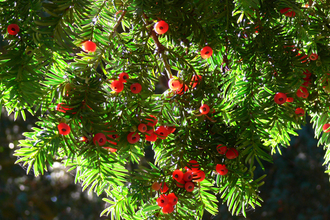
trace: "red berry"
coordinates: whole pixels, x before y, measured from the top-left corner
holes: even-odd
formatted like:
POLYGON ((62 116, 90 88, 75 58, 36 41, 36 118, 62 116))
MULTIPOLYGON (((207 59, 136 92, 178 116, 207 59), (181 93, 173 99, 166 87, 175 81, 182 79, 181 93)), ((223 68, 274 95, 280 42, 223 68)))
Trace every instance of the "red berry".
POLYGON ((116 152, 117 150, 117 149, 109 147, 102 147, 112 153, 116 152))
POLYGON ((102 133, 98 133, 94 135, 93 140, 93 142, 96 146, 96 142, 97 142, 99 146, 103 146, 107 141, 106 136, 102 133))
POLYGON ((62 135, 67 135, 69 134, 71 129, 70 130, 70 126, 65 123, 61 123, 56 127, 58 127, 59 133, 62 135))
POLYGON ((229 148, 226 154, 226 157, 229 159, 234 159, 239 155, 238 151, 234 148, 229 148))
POLYGON ((62 105, 66 103, 59 103, 56 108, 56 110, 61 112, 66 113, 66 111, 71 110, 74 108, 70 108, 63 106, 65 105, 62 105))
POLYGON ((111 84, 110 86, 112 90, 118 93, 122 91, 124 88, 123 82, 116 80, 114 80, 111 84))
MULTIPOLYGON (((110 134, 106 136, 110 137, 112 139, 116 139, 120 136, 117 134, 110 134)), ((111 132, 115 133, 117 131, 112 130, 114 131, 108 131, 111 132)))
POLYGON ((181 95, 182 95, 189 89, 187 85, 183 84, 185 85, 182 85, 182 87, 180 89, 176 90, 176 94, 181 95))
POLYGON ((178 199, 175 195, 174 193, 170 193, 167 197, 168 201, 168 205, 169 204, 173 206, 177 204, 178 200, 178 199))
POLYGON ((174 207, 170 204, 168 204, 162 208, 162 212, 165 214, 168 214, 173 212, 174 211, 174 207))
POLYGON ((312 73, 308 72, 310 71, 306 69, 303 73, 305 76, 305 78, 310 78, 312 73))
POLYGON ((183 178, 184 175, 182 171, 178 169, 176 170, 172 173, 173 180, 174 179, 178 182, 180 182, 183 178))
POLYGON ((181 88, 183 85, 179 80, 173 78, 169 80, 168 85, 171 90, 175 91, 181 88))
POLYGON ((287 97, 287 98, 286 102, 290 102, 290 103, 294 101, 294 98, 292 97, 287 97))
POLYGON ((330 131, 329 127, 330 129, 330 124, 327 123, 323 125, 323 131, 326 133, 330 132, 330 131))
POLYGON ((130 87, 131 92, 135 94, 137 94, 141 92, 142 88, 141 84, 137 83, 133 83, 130 87))
POLYGON ((83 44, 83 50, 86 52, 95 52, 96 50, 96 44, 93 42, 89 40, 87 42, 86 40, 83 44))
POLYGON ((151 126, 152 127, 156 125, 158 121, 156 117, 152 115, 149 115, 150 118, 146 118, 147 121, 151 121, 149 122, 148 122, 147 126, 151 126))
POLYGON ((127 137, 127 141, 131 144, 134 144, 138 142, 140 138, 140 135, 138 133, 134 132, 130 132, 127 137))
POLYGON ((225 164, 217 164, 216 167, 216 171, 221 175, 226 175, 228 173, 228 169, 227 169, 225 164))
POLYGON ((190 182, 186 182, 185 185, 185 187, 186 191, 191 192, 193 191, 195 186, 194 183, 190 182))
POLYGON ((168 191, 168 187, 166 183, 161 183, 160 193, 161 192, 162 193, 166 193, 168 191))
POLYGON ((188 172, 184 173, 183 178, 183 180, 187 182, 192 181, 193 177, 193 172, 191 171, 186 171, 188 172))
POLYGON ((142 132, 142 133, 147 131, 147 125, 143 123, 140 123, 138 126, 138 131, 142 132))
POLYGON ((295 12, 293 11, 291 10, 293 9, 286 7, 288 8, 284 8, 280 10, 280 13, 285 14, 285 16, 290 17, 294 17, 295 16, 295 12))
POLYGON ((157 202, 158 206, 163 207, 167 205, 168 204, 168 200, 166 196, 164 195, 160 195, 158 199, 157 198, 157 202))
POLYGON ((222 145, 223 144, 219 144, 217 147, 217 150, 219 154, 223 154, 224 155, 226 153, 227 149, 227 147, 222 145))
POLYGON ((182 180, 177 182, 176 185, 180 188, 184 188, 186 182, 182 179, 182 180))
POLYGON ((201 51, 201 57, 204 59, 206 59, 212 56, 213 52, 212 48, 208 46, 205 46, 201 51))
POLYGON ((173 126, 170 126, 169 128, 169 126, 165 126, 168 132, 168 134, 172 133, 177 129, 173 126))
POLYGON ((202 81, 202 76, 200 75, 194 75, 191 80, 191 83, 189 83, 193 86, 191 87, 194 88, 199 84, 200 84, 201 79, 202 81))
POLYGON ((197 161, 195 160, 190 160, 187 165, 188 165, 188 166, 193 172, 198 171, 199 171, 199 165, 197 161))
POLYGON ((298 108, 295 110, 295 114, 297 114, 299 116, 304 116, 305 112, 302 108, 298 108))
POLYGON ((88 138, 84 136, 82 136, 79 140, 79 141, 84 142, 88 142, 88 138))
POLYGON ((161 126, 157 128, 155 132, 158 136, 160 139, 166 139, 167 135, 168 137, 168 132, 165 126, 161 126))
POLYGON ((16 24, 10 24, 7 28, 7 30, 8 34, 12 35, 16 35, 19 31, 20 30, 18 25, 16 24))
POLYGON ((178 197, 176 197, 174 193, 170 193, 169 195, 168 193, 167 200, 168 200, 168 204, 173 205, 171 206, 175 206, 178 202, 178 197))
POLYGON ((278 92, 278 93, 275 94, 274 99, 275 102, 280 105, 285 103, 287 99, 287 98, 286 94, 278 92))
POLYGON ((118 80, 122 82, 122 83, 126 83, 128 81, 126 80, 130 78, 129 77, 128 73, 124 72, 123 72, 119 74, 118 80))
POLYGON ((310 60, 314 61, 318 59, 318 55, 314 53, 312 53, 309 58, 310 58, 310 60))
POLYGON ((154 25, 154 31, 158 34, 163 34, 167 32, 169 27, 168 24, 164 21, 162 20, 158 22, 154 25))
POLYGON ((308 90, 304 87, 301 86, 296 93, 296 95, 299 97, 306 98, 310 95, 309 94, 308 90))
POLYGON ((199 182, 203 181, 205 178, 205 172, 200 170, 195 172, 194 173, 193 177, 194 181, 199 182))
POLYGON ((199 109, 201 114, 208 114, 210 110, 209 106, 207 104, 203 104, 200 108, 201 109, 199 109))
POLYGON ((150 134, 145 136, 147 141, 153 142, 157 140, 157 136, 154 132, 154 130, 150 130, 146 131, 146 133, 150 134))
POLYGON ((158 182, 154 182, 152 185, 152 189, 155 191, 158 191, 159 190, 161 186, 158 182))

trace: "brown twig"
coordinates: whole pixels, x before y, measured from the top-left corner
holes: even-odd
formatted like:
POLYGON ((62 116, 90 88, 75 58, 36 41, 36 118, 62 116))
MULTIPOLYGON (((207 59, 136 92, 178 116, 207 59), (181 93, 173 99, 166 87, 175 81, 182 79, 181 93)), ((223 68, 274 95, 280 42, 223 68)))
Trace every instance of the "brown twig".
MULTIPOLYGON (((172 78, 172 74, 170 66, 167 61, 167 58, 164 52, 166 48, 161 44, 155 31, 154 32, 152 25, 150 28, 151 36, 153 40, 154 41, 157 48, 157 50, 160 55, 165 66, 165 68, 169 78, 172 78)), ((143 13, 144 21, 147 26, 150 25, 148 18, 145 13, 143 13)))

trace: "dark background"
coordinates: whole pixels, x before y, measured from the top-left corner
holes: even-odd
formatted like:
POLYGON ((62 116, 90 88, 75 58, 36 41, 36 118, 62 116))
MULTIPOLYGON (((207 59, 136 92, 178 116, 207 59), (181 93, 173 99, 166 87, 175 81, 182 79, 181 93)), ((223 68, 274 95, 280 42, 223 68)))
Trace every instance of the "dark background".
MULTIPOLYGON (((1 116, 0 127, 0 220, 28 219, 39 220, 74 220, 105 219, 98 216, 105 207, 105 203, 94 194, 90 195, 86 192, 81 192, 81 187, 74 184, 73 176, 65 172, 65 169, 57 164, 45 176, 34 177, 32 172, 28 175, 23 167, 14 164, 16 158, 12 155, 18 144, 17 140, 23 138, 22 133, 30 130, 36 119, 28 114, 25 122, 19 118, 15 121, 3 111, 1 116)), ((282 155, 274 155, 274 164, 264 164, 268 175, 265 180, 265 184, 260 188, 263 205, 255 210, 251 209, 247 212, 248 219, 277 219, 322 220, 330 219, 330 194, 329 177, 324 172, 326 167, 322 167, 324 151, 321 147, 316 146, 317 142, 313 137, 313 132, 310 123, 299 132, 299 137, 294 137, 291 142, 291 146, 286 149, 282 148, 282 155)), ((225 204, 220 207, 219 216, 204 215, 204 219, 227 219, 245 219, 241 216, 232 218, 225 204)), ((260 176, 265 173, 259 168, 256 176, 260 176)))

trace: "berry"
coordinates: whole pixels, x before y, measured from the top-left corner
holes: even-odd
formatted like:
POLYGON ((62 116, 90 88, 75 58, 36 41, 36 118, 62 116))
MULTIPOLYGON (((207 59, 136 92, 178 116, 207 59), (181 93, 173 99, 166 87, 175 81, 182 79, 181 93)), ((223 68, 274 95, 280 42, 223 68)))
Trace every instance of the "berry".
POLYGON ((194 75, 191 80, 190 86, 191 84, 193 89, 194 88, 199 84, 200 84, 201 79, 202 81, 202 76, 200 75, 194 75))
POLYGON ((309 58, 310 60, 314 61, 318 59, 318 55, 314 53, 312 53, 309 58))
POLYGON ((195 186, 194 183, 190 182, 186 182, 185 184, 185 188, 187 192, 192 192, 193 191, 195 186))
POLYGON ((130 78, 129 77, 128 73, 124 72, 123 72, 119 74, 118 80, 122 82, 122 83, 126 83, 128 81, 126 80, 130 78))
POLYGON ((141 92, 142 88, 141 84, 137 83, 133 83, 130 87, 131 92, 135 94, 137 94, 141 92))
POLYGON ((88 138, 84 136, 83 136, 81 137, 80 137, 79 141, 84 142, 88 143, 86 142, 88 142, 88 138))
POLYGON ((158 182, 154 182, 152 185, 152 189, 155 191, 158 191, 159 190, 161 186, 158 182))
POLYGON ((287 98, 286 94, 278 92, 278 93, 275 94, 274 99, 275 102, 280 105, 285 103, 287 99, 287 98))
POLYGON ((168 191, 168 187, 166 183, 162 183, 161 185, 160 192, 162 193, 166 193, 168 191))
POLYGON ((168 201, 167 196, 163 195, 160 195, 158 199, 157 198, 157 202, 158 206, 163 207, 167 205, 168 203, 168 201))
POLYGON ((299 116, 304 116, 305 112, 302 108, 296 108, 295 113, 296 114, 299 116))
POLYGON ((106 142, 107 141, 106 136, 102 133, 98 133, 94 135, 93 140, 93 142, 96 146, 96 142, 97 142, 99 146, 103 146, 106 142))
POLYGON ((70 126, 65 123, 61 123, 56 127, 58 127, 59 133, 62 135, 67 135, 69 134, 71 129, 70 130, 70 126))
POLYGON ((158 136, 160 139, 166 139, 167 135, 168 137, 168 132, 165 126, 161 126, 157 128, 155 132, 158 136))
POLYGON ((179 181, 176 183, 177 187, 182 188, 184 188, 186 182, 182 179, 183 180, 179 181))
POLYGON ((288 97, 287 96, 287 100, 285 101, 290 103, 294 101, 294 98, 292 97, 288 97))
POLYGON ((187 182, 192 181, 193 177, 193 172, 191 171, 186 171, 188 172, 184 173, 183 178, 183 180, 187 182))
POLYGON ((162 20, 158 22, 154 25, 154 30, 157 34, 161 34, 159 35, 166 33, 168 30, 169 28, 168 24, 164 21, 162 20))
POLYGON ((221 175, 226 175, 228 173, 228 169, 227 169, 225 164, 217 164, 216 167, 216 171, 221 175))
POLYGON ((149 134, 150 135, 146 135, 146 140, 152 142, 153 142, 157 140, 157 136, 154 132, 154 130, 149 130, 145 132, 149 134))
POLYGON ((140 135, 138 133, 134 132, 130 132, 127 137, 127 141, 131 144, 134 144, 138 142, 140 138, 140 135))
POLYGON ((138 126, 138 131, 142 132, 142 133, 147 131, 147 125, 143 123, 140 123, 138 126))
POLYGON ((170 126, 169 128, 169 126, 165 126, 168 132, 168 134, 172 133, 177 129, 173 126, 170 126))
POLYGON ((304 87, 301 86, 296 93, 296 95, 299 97, 306 98, 310 95, 309 94, 308 90, 304 87))
POLYGON ((306 69, 303 73, 305 76, 305 78, 310 78, 312 73, 311 73, 306 69))
POLYGON ((174 207, 170 204, 168 204, 162 208, 162 212, 165 214, 168 214, 173 212, 174 211, 174 207))
POLYGON ((239 155, 238 151, 234 148, 229 148, 226 154, 226 157, 229 159, 234 159, 239 155))
POLYGON ((178 200, 178 199, 175 195, 174 193, 170 193, 167 197, 168 201, 168 205, 169 204, 173 206, 177 204, 178 200))
POLYGON ((112 153, 116 152, 117 150, 117 149, 109 147, 102 147, 112 153))
POLYGON ((288 8, 284 8, 280 10, 280 14, 281 13, 288 17, 295 17, 295 13, 296 14, 293 10, 292 12, 292 9, 287 7, 288 8))
POLYGON ((217 150, 219 154, 223 154, 224 155, 226 153, 227 149, 227 147, 222 145, 223 144, 219 144, 217 147, 217 150))
POLYGON ((199 165, 197 161, 195 160, 191 160, 188 162, 188 166, 193 172, 198 171, 199 171, 199 165))
POLYGON ((147 126, 151 126, 152 127, 156 125, 158 121, 156 117, 152 115, 150 115, 148 116, 152 118, 148 118, 145 120, 149 121, 151 122, 148 122, 147 126))
POLYGON ((179 80, 173 78, 169 80, 168 85, 171 90, 175 91, 181 88, 183 85, 179 80))
POLYGON ((173 180, 174 179, 178 182, 180 182, 183 178, 184 175, 182 171, 178 169, 176 170, 172 173, 173 180))
POLYGON ((112 90, 118 93, 122 91, 124 88, 123 82, 116 80, 114 80, 111 84, 110 86, 112 90))
POLYGON ((12 35, 16 35, 19 31, 20 30, 18 25, 16 24, 10 24, 7 28, 7 30, 8 34, 12 35))
POLYGON ((87 40, 89 41, 85 41, 83 44, 83 48, 82 49, 86 52, 95 52, 96 50, 96 44, 94 42, 87 40))
POLYGON ((204 59, 206 59, 212 56, 213 52, 212 48, 208 46, 205 46, 201 51, 201 57, 204 59))
POLYGON ((61 112, 66 113, 66 111, 74 109, 72 108, 65 107, 61 104, 66 104, 64 103, 60 103, 58 104, 57 105, 56 110, 61 112))
POLYGON ((200 170, 200 171, 195 172, 193 177, 194 181, 199 182, 203 181, 205 178, 205 172, 200 170))
POLYGON ((330 131, 329 127, 330 129, 330 124, 327 123, 323 125, 323 131, 326 133, 330 132, 330 131))
POLYGON ((200 108, 201 109, 199 109, 201 114, 205 114, 204 115, 209 113, 210 109, 208 105, 207 104, 203 104, 200 108))
POLYGON ((175 92, 177 93, 175 94, 182 95, 189 89, 187 85, 183 84, 185 85, 181 85, 183 86, 175 92))

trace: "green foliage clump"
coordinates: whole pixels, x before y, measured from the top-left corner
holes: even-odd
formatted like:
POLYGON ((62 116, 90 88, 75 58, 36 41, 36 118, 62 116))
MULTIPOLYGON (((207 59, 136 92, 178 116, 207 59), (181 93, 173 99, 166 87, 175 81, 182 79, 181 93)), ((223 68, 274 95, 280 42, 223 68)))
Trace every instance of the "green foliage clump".
POLYGON ((176 1, 116 0, 82 0, 60 1, 23 0, 18 2, 0 1, 0 30, 6 44, 0 55, 0 103, 17 118, 20 113, 24 119, 26 110, 33 114, 39 109, 43 114, 33 131, 23 134, 28 138, 20 141, 21 148, 16 151, 17 163, 22 163, 36 175, 42 174, 56 159, 75 172, 75 182, 100 195, 105 192, 108 197, 103 199, 111 205, 100 214, 110 215, 112 219, 201 219, 205 210, 214 215, 218 212, 217 193, 233 215, 246 214, 245 209, 262 205, 259 190, 265 176, 254 176, 256 166, 263 166, 264 161, 272 162, 271 153, 280 152, 279 145, 289 146, 290 137, 305 121, 305 115, 296 115, 295 110, 300 107, 311 116, 319 142, 326 147, 325 165, 330 159, 328 147, 330 140, 329 134, 321 132, 323 125, 328 122, 329 106, 328 84, 330 59, 328 14, 330 5, 322 2, 304 1, 267 1, 257 0, 224 1, 180 0, 176 1), (163 139, 158 138, 152 145, 154 160, 145 162, 145 151, 150 144, 146 140, 147 134, 139 132, 141 139, 135 144, 128 143, 127 134, 137 131, 138 124, 151 122, 152 116, 156 116, 159 126, 175 127, 176 131, 163 139), (193 193, 178 187, 172 177, 172 172, 177 169, 183 169, 190 160, 196 160, 206 176, 205 180, 197 182, 193 193), (163 214, 156 202, 160 192, 152 192, 151 185, 155 182, 166 182, 170 192, 177 194, 178 202, 173 213, 163 214), (111 88, 111 84, 123 72, 127 72, 129 76, 122 92, 116 93, 111 88), (177 78, 183 85, 181 93, 168 90, 159 92, 170 78, 177 78), (216 151, 219 143, 240 152, 238 158, 230 159, 216 151), (165 20, 170 29, 164 34, 158 36, 153 28, 156 21, 165 20), (295 100, 279 105, 273 99, 278 91, 295 100), (96 51, 88 53, 81 49, 86 40, 94 41, 97 47, 96 51), (68 135, 61 135, 56 127, 61 122, 68 124, 72 130, 68 135), (213 49, 213 55, 206 60, 201 57, 200 52, 206 45, 213 49), (216 164, 225 164, 229 172, 225 175, 218 175, 215 171, 216 164), (7 34, 8 24, 17 24, 21 30, 15 35, 7 34), (102 146, 92 138, 99 133, 106 134, 106 144, 102 146), (134 82, 142 85, 142 91, 135 95, 129 88, 134 82), (296 93, 302 87, 306 87, 309 94, 307 98, 298 97, 296 93), (210 114, 200 114, 199 109, 202 104, 207 104, 211 109, 210 114), (194 87, 192 78, 203 76, 194 87), (290 16, 280 11, 284 8, 290 8, 290 16))

